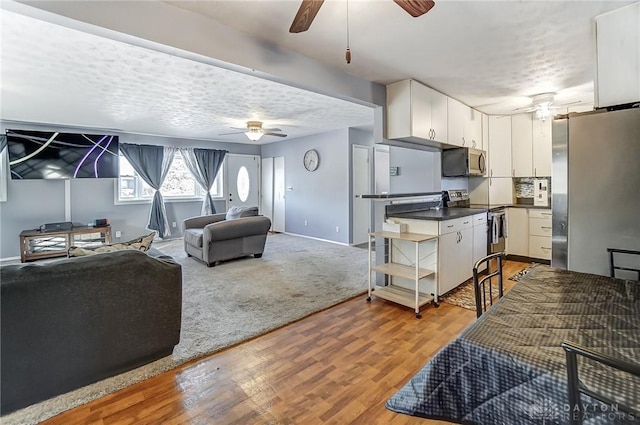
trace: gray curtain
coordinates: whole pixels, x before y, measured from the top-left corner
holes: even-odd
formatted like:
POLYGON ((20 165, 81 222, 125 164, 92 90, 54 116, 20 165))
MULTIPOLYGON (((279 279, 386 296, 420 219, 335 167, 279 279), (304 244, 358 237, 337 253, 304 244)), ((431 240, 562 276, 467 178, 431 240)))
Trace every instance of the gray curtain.
POLYGON ((148 230, 156 230, 161 238, 165 238, 171 235, 166 213, 164 201, 159 189, 162 185, 167 174, 175 153, 175 148, 169 148, 160 146, 146 145, 120 144, 120 150, 141 178, 155 190, 149 217, 149 222, 147 226, 148 230))
POLYGON ((0 152, 2 152, 7 146, 7 136, 5 135, 0 135, 0 152))
POLYGON ((213 184, 222 164, 227 151, 221 150, 190 148, 180 148, 180 151, 185 161, 186 165, 194 177, 196 181, 206 192, 201 210, 202 215, 216 214, 216 210, 213 201, 209 192, 213 184))

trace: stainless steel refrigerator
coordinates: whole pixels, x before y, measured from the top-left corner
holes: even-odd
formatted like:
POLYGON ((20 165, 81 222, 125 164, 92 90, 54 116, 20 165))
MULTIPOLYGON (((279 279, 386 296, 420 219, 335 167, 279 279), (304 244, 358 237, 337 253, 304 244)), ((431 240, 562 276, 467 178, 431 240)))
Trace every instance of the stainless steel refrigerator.
MULTIPOLYGON (((640 107, 614 111, 570 114, 565 118, 554 120, 552 129, 553 145, 552 204, 553 213, 552 236, 552 266, 583 272, 605 275, 609 274, 608 248, 640 250, 640 107)), ((622 260, 636 267, 638 259, 630 257, 622 260)))

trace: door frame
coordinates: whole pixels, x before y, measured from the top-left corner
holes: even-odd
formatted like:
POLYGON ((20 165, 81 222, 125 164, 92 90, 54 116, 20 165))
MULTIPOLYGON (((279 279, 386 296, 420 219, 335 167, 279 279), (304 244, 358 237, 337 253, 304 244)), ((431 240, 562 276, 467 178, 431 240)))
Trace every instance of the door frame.
POLYGON ((352 144, 351 161, 351 187, 352 199, 350 215, 351 215, 351 245, 358 245, 368 242, 368 234, 372 228, 372 213, 371 202, 357 197, 362 195, 371 193, 371 163, 372 149, 368 146, 360 145, 352 144), (364 177, 366 181, 366 189, 362 190, 366 193, 359 193, 356 187, 356 174, 360 172, 360 178, 364 177), (366 164, 364 167, 356 161, 356 149, 366 153, 366 164), (365 210, 369 220, 362 220, 360 216, 365 210), (357 203, 363 206, 356 209, 357 203))

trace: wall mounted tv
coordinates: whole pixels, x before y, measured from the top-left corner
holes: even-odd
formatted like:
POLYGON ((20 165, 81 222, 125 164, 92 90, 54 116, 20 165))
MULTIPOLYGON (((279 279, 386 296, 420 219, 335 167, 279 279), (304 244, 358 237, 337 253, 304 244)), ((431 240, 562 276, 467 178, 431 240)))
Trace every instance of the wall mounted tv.
POLYGON ((85 178, 117 178, 119 169, 119 136, 38 131, 12 130, 6 130, 11 179, 62 179, 85 178))

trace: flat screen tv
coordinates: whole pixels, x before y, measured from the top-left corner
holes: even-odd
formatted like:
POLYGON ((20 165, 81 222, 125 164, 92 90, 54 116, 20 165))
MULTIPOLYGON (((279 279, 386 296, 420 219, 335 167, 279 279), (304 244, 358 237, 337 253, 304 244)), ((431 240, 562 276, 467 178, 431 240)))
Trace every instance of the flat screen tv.
POLYGON ((6 130, 11 179, 62 179, 85 178, 117 178, 119 169, 119 141, 118 136, 110 135, 103 135, 21 130, 6 130))

